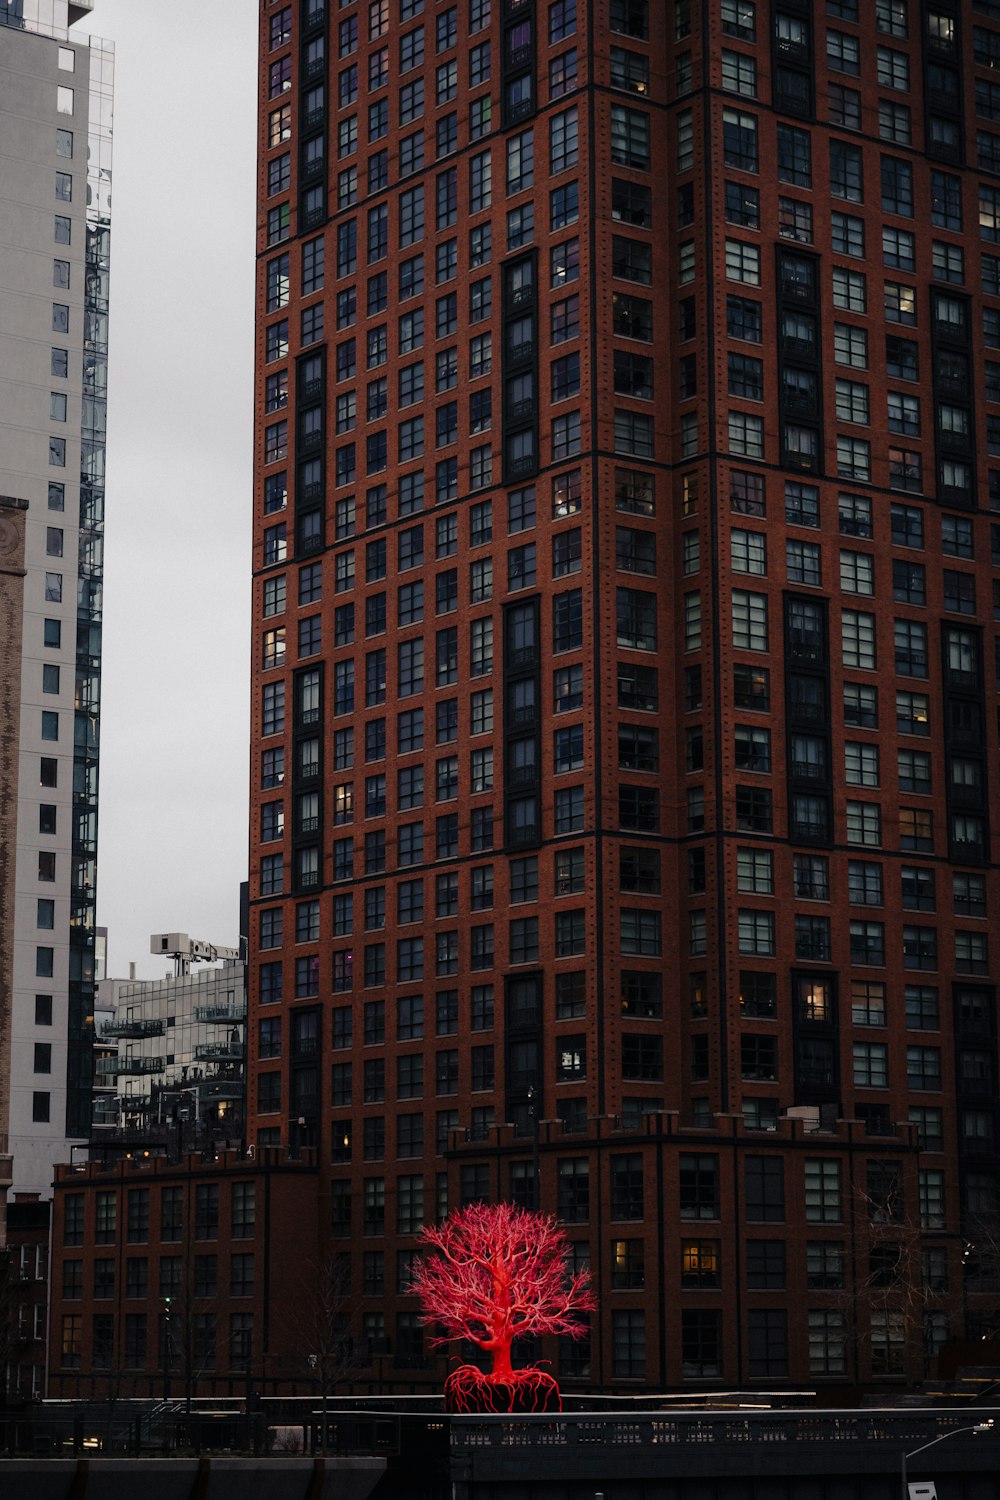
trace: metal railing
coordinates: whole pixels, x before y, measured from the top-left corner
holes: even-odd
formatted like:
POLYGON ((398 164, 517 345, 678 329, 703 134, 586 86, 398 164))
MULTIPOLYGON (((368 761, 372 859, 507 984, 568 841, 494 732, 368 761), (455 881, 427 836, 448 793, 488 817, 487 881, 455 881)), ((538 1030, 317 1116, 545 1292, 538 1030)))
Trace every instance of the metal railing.
POLYGON ((100 1042, 103 1038, 129 1038, 150 1037, 163 1035, 165 1030, 165 1022, 162 1018, 130 1019, 114 1020, 106 1024, 98 1033, 96 1040, 100 1042))
MULTIPOLYGON (((465 1416, 450 1419, 450 1448, 570 1447, 576 1445, 615 1447, 659 1447, 797 1444, 880 1444, 894 1452, 903 1446, 933 1440, 969 1423, 967 1410, 878 1410, 851 1412, 809 1410, 744 1413, 738 1410, 654 1411, 640 1409, 629 1411, 565 1411, 558 1415, 465 1416)), ((977 1407, 976 1415, 985 1421, 989 1413, 977 1407)), ((732 1393, 749 1403, 757 1397, 732 1393)), ((639 1398, 646 1407, 656 1398, 639 1398)), ((699 1398, 707 1403, 715 1398, 706 1395, 699 1398)), ((613 1398, 620 1409, 622 1398, 613 1398)))
MULTIPOLYGON (((182 1398, 90 1402, 50 1401, 0 1413, 0 1456, 65 1459, 100 1455, 109 1459, 220 1453, 251 1454, 262 1459, 314 1454, 368 1456, 433 1467, 439 1494, 446 1496, 456 1475, 469 1474, 468 1463, 485 1463, 488 1471, 528 1461, 546 1474, 593 1474, 593 1460, 628 1466, 635 1475, 729 1472, 734 1461, 748 1471, 812 1475, 823 1458, 838 1473, 894 1472, 901 1454, 971 1430, 969 1407, 842 1411, 802 1407, 812 1392, 707 1392, 629 1397, 566 1393, 562 1413, 449 1417, 436 1393, 350 1398, 341 1396, 261 1397, 248 1388, 246 1396, 187 1401, 182 1398), (553 1452, 547 1469, 544 1450, 553 1452)), ((959 1467, 987 1471, 995 1462, 996 1442, 970 1441, 951 1448, 959 1467)), ((984 1431, 993 1412, 977 1405, 974 1416, 984 1431)))

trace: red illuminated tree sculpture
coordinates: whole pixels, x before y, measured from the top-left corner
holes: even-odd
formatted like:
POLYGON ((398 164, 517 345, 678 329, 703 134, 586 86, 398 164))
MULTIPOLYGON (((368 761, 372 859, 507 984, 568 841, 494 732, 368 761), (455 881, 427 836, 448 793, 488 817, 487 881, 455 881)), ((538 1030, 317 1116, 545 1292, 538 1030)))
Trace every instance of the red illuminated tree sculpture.
POLYGON ((513 1370, 511 1356, 514 1340, 553 1333, 581 1339, 588 1331, 578 1315, 595 1307, 587 1271, 567 1271, 568 1243, 554 1219, 505 1204, 476 1203, 455 1211, 438 1227, 424 1227, 423 1238, 430 1251, 417 1265, 410 1284, 423 1303, 422 1323, 442 1329, 431 1341, 438 1347, 456 1338, 467 1339, 492 1355, 492 1367, 486 1375, 474 1366, 462 1365, 450 1375, 445 1387, 446 1406, 453 1411, 559 1410, 561 1405, 558 1387, 551 1374, 536 1368, 513 1370))

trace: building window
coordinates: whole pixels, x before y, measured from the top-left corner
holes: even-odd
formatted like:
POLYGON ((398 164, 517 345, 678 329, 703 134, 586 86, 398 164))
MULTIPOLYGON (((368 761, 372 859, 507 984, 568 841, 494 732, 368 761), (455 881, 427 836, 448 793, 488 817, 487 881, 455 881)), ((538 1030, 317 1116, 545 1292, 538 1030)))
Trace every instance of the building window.
POLYGON ((696 1219, 719 1219, 719 1165, 717 1156, 709 1154, 698 1155, 680 1154, 679 1163, 680 1217, 685 1220, 696 1219))
POLYGON ((715 1309, 683 1309, 681 1316, 682 1371, 684 1378, 699 1379, 722 1376, 722 1312, 715 1309))
POLYGON ((659 956, 662 950, 661 922, 659 912, 639 909, 623 908, 620 911, 620 936, 621 950, 623 954, 641 954, 647 956, 659 956))
POLYGON ((748 1367, 751 1378, 780 1377, 788 1374, 788 1345, 787 1314, 784 1309, 767 1309, 751 1308, 748 1313, 748 1367))
POLYGON ((786 1247, 784 1242, 779 1240, 748 1240, 745 1246, 747 1287, 754 1290, 783 1290, 786 1285, 786 1247))
POLYGON ((847 1368, 847 1334, 844 1313, 835 1309, 821 1309, 808 1311, 808 1342, 810 1374, 844 1376, 847 1368))
POLYGON ((646 1374, 646 1345, 645 1312, 638 1309, 627 1310, 617 1309, 612 1312, 613 1371, 615 1379, 644 1379, 646 1374))
POLYGON ((557 1207, 558 1217, 564 1222, 587 1222, 589 1215, 589 1170, 586 1158, 560 1159, 557 1166, 557 1184, 558 1188, 557 1207))
POLYGON ((884 1044, 854 1042, 853 1047, 853 1081, 856 1086, 867 1088, 886 1088, 888 1084, 888 1049, 884 1044))
POLYGON ((732 629, 733 645, 738 648, 759 651, 768 651, 767 599, 765 595, 746 592, 742 590, 732 590, 732 629))
POLYGON ((806 1219, 810 1222, 842 1222, 841 1176, 840 1164, 837 1160, 807 1159, 804 1166, 806 1219))
MULTIPOLYGON (((757 119, 755 115, 726 108, 723 112, 723 157, 726 165, 743 171, 754 172, 758 171, 758 142, 757 119)), ((678 162, 679 170, 684 170, 678 162)))
POLYGON ((785 1216, 784 1195, 784 1164, 780 1156, 748 1156, 745 1161, 745 1208, 747 1221, 757 1223, 783 1222, 785 1216))

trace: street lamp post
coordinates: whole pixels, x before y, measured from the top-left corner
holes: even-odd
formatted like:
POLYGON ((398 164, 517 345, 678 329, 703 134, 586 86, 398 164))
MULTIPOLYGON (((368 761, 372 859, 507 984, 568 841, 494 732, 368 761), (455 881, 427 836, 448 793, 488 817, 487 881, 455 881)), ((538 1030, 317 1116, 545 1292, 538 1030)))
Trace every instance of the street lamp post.
POLYGON ((901 1455, 901 1500, 909 1500, 908 1477, 908 1461, 930 1448, 952 1437, 969 1432, 976 1434, 992 1430, 994 1426, 994 1420, 990 1419, 985 1422, 949 1430, 916 1449, 901 1455))
POLYGON ((539 1148, 539 1121, 536 1106, 536 1089, 532 1083, 527 1090, 528 1111, 531 1127, 533 1158, 534 1190, 534 1201, 532 1206, 536 1211, 540 1210, 541 1202, 540 1167, 539 1148))
POLYGON ((162 1299, 163 1310, 161 1327, 162 1334, 163 1399, 166 1403, 170 1398, 170 1375, 172 1360, 172 1326, 171 1322, 172 1308, 172 1298, 168 1295, 162 1299))

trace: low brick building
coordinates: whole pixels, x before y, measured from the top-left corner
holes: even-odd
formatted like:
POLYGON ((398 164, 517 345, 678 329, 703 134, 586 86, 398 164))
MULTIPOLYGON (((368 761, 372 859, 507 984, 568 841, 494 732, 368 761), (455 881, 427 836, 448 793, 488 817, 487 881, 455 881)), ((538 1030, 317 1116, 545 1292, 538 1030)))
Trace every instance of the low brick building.
POLYGON ((44 1394, 47 1330, 47 1290, 50 1204, 32 1195, 16 1194, 7 1208, 7 1245, 0 1252, 0 1383, 12 1402, 40 1399, 44 1394))
POLYGON ((60 1398, 147 1396, 218 1396, 309 1388, 335 1339, 342 1311, 330 1290, 334 1267, 322 1259, 317 1232, 316 1160, 310 1152, 290 1160, 285 1153, 265 1151, 258 1157, 236 1152, 122 1160, 111 1166, 58 1167, 53 1194, 49 1396, 60 1398))

